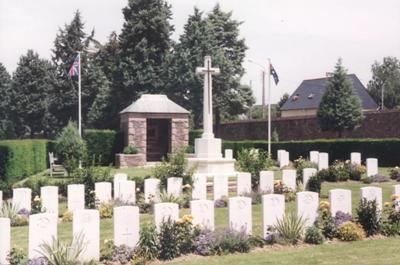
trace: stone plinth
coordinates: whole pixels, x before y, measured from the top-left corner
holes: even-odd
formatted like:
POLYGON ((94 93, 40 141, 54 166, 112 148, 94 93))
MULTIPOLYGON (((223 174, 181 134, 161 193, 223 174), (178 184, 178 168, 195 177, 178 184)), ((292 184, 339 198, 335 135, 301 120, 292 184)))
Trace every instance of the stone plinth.
POLYGON ((116 162, 115 163, 117 168, 125 168, 142 166, 146 165, 146 155, 142 153, 138 154, 116 154, 115 159, 116 162))

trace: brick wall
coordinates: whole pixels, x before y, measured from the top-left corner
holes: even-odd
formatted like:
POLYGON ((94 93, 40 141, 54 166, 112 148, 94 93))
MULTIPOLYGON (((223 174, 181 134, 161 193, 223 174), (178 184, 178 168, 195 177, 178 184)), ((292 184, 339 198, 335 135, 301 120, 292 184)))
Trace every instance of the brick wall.
MULTIPOLYGON (((342 137, 351 138, 387 138, 400 137, 400 111, 395 111, 375 112, 365 113, 365 118, 360 127, 353 131, 344 133, 342 137)), ((325 138, 335 138, 338 134, 331 132, 322 132, 319 127, 316 117, 295 117, 277 118, 273 119, 271 124, 272 128, 272 133, 275 129, 279 136, 279 140, 301 140, 325 138)), ((248 120, 244 121, 239 121, 222 123, 218 130, 218 137, 227 140, 266 140, 268 136, 267 125, 267 120, 248 120)))

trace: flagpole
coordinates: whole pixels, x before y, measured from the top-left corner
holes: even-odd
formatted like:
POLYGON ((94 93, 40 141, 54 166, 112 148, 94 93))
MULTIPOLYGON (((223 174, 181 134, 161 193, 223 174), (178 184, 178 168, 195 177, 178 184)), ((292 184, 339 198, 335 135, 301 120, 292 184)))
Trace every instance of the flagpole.
POLYGON ((78 74, 78 126, 79 134, 82 138, 82 133, 81 118, 82 120, 81 113, 81 52, 78 52, 79 59, 78 74))
POLYGON ((268 68, 267 66, 268 72, 267 74, 268 78, 268 153, 271 158, 271 61, 269 57, 268 59, 268 68))

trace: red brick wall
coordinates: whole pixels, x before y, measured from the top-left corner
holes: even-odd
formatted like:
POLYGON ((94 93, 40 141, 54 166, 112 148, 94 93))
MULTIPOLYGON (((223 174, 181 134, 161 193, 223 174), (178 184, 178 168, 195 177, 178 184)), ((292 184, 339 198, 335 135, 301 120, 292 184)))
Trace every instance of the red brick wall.
MULTIPOLYGON (((351 138, 387 138, 400 137, 400 111, 395 111, 375 112, 365 113, 365 118, 360 127, 353 131, 344 133, 342 137, 351 138)), ((322 132, 319 127, 316 117, 289 117, 285 118, 276 118, 272 120, 272 132, 276 130, 280 140, 300 140, 326 138, 335 138, 338 134, 331 132, 322 132)), ((266 140, 268 136, 267 125, 267 120, 250 120, 245 121, 225 122, 218 129, 218 137, 227 140, 266 140)))

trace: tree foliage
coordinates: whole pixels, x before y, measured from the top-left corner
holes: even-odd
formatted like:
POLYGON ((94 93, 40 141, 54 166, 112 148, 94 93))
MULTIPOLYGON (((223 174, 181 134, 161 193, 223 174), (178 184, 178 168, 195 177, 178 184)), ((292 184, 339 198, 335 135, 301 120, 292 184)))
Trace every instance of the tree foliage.
POLYGON ((8 105, 9 107, 10 101, 11 77, 2 63, 0 63, 0 95, 2 95, 2 99, 0 102, 0 139, 9 139, 15 137, 14 131, 14 127, 13 123, 9 119, 8 115, 9 111, 8 105))
POLYGON ((338 132, 338 136, 341 137, 344 130, 352 130, 360 125, 363 118, 361 105, 361 101, 358 96, 354 95, 351 82, 347 79, 346 71, 342 65, 341 59, 339 59, 335 67, 335 70, 332 77, 328 80, 325 92, 320 103, 317 115, 320 126, 322 130, 329 130, 338 132))
POLYGON ((377 103, 381 106, 382 104, 382 88, 384 92, 384 108, 392 109, 400 107, 400 62, 397 58, 393 57, 384 57, 382 63, 376 62, 372 65, 371 69, 372 73, 372 80, 370 80, 367 87, 371 95, 377 103))

